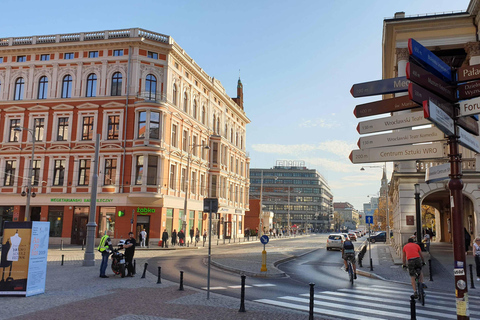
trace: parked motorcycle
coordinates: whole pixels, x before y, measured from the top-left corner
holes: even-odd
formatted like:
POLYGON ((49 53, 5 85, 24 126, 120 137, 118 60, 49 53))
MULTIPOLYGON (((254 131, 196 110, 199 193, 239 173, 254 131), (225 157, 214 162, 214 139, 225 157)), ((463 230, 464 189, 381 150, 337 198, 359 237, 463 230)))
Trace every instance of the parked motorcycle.
POLYGON ((118 245, 119 249, 113 249, 112 254, 112 261, 111 268, 115 275, 119 275, 119 273, 123 279, 125 276, 126 266, 125 261, 125 257, 124 253, 118 251, 123 249, 124 241, 122 240, 121 239, 118 245))

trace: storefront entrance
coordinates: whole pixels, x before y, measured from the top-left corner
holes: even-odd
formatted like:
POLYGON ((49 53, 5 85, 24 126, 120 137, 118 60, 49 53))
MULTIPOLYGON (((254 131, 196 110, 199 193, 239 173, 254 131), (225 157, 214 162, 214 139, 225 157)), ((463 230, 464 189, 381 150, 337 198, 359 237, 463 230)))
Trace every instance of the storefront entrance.
POLYGON ((88 215, 89 207, 74 207, 74 216, 72 225, 72 229, 71 244, 82 245, 86 239, 87 229, 86 225, 88 222, 88 215))
POLYGON ((146 246, 150 245, 149 244, 150 232, 149 228, 150 222, 150 217, 148 216, 137 216, 137 222, 136 226, 135 235, 136 238, 138 243, 139 243, 140 236, 140 232, 145 229, 145 230, 147 233, 146 246))

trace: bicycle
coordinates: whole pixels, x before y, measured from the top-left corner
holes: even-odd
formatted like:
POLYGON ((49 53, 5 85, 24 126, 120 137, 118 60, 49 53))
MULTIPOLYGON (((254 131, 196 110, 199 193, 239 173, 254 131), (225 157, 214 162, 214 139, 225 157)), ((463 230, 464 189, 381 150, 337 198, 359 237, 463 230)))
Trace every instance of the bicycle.
POLYGON ((347 261, 347 271, 349 275, 349 280, 353 286, 355 275, 352 260, 354 259, 351 259, 350 257, 346 259, 347 261))
MULTIPOLYGON (((423 266, 419 268, 415 268, 415 284, 417 295, 418 296, 414 298, 417 299, 421 302, 422 306, 426 305, 425 304, 425 297, 426 295, 424 289, 426 286, 422 283, 420 281, 420 276, 422 269, 422 268, 425 264, 423 261, 422 265, 423 266)), ((407 266, 403 265, 403 268, 407 269, 407 266)))

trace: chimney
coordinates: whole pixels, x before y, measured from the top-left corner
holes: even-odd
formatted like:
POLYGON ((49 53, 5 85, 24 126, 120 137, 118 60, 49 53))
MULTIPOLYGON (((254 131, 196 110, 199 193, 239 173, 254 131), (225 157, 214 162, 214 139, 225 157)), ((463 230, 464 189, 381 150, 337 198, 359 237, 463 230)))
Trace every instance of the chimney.
POLYGON ((396 12, 394 16, 395 19, 400 19, 405 18, 405 12, 396 12))

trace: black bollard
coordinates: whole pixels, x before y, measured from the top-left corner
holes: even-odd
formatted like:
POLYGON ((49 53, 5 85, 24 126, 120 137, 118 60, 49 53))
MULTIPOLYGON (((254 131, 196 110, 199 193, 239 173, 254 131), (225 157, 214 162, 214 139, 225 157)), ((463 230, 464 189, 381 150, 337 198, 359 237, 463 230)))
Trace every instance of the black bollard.
POLYGON ((309 310, 309 320, 314 320, 314 289, 315 283, 310 283, 310 293, 309 310))
POLYGON ((360 256, 360 253, 358 257, 359 265, 361 267, 363 267, 362 262, 363 258, 364 257, 360 256))
POLYGON ((475 287, 474 283, 473 270, 473 265, 471 264, 469 264, 470 270, 471 286, 472 289, 476 288, 475 287))
POLYGON ((432 267, 432 263, 430 258, 428 261, 429 265, 429 277, 430 277, 429 281, 433 281, 432 267))
POLYGON ((246 312, 245 307, 245 281, 246 277, 245 275, 241 275, 241 300, 239 312, 246 312))
POLYGON ((63 266, 64 264, 64 255, 62 255, 61 265, 63 266))
POLYGON ((157 284, 160 284, 161 282, 161 268, 162 267, 158 266, 158 275, 157 284))
POLYGON ((370 258, 370 271, 373 271, 373 265, 372 258, 370 258))
POLYGON ((133 270, 134 268, 133 273, 135 276, 136 272, 136 260, 134 260, 133 263, 133 270))
POLYGON ((411 316, 411 320, 416 320, 416 312, 415 303, 416 305, 415 297, 416 296, 412 295, 410 297, 410 306, 411 316))
POLYGON ((183 273, 185 272, 181 271, 180 272, 180 285, 179 290, 182 291, 184 290, 183 283, 183 273))
POLYGON ((145 263, 144 268, 143 274, 142 274, 141 278, 145 278, 146 274, 146 270, 147 270, 148 263, 145 263))
POLYGON ((219 243, 219 239, 217 237, 217 247, 219 243))

